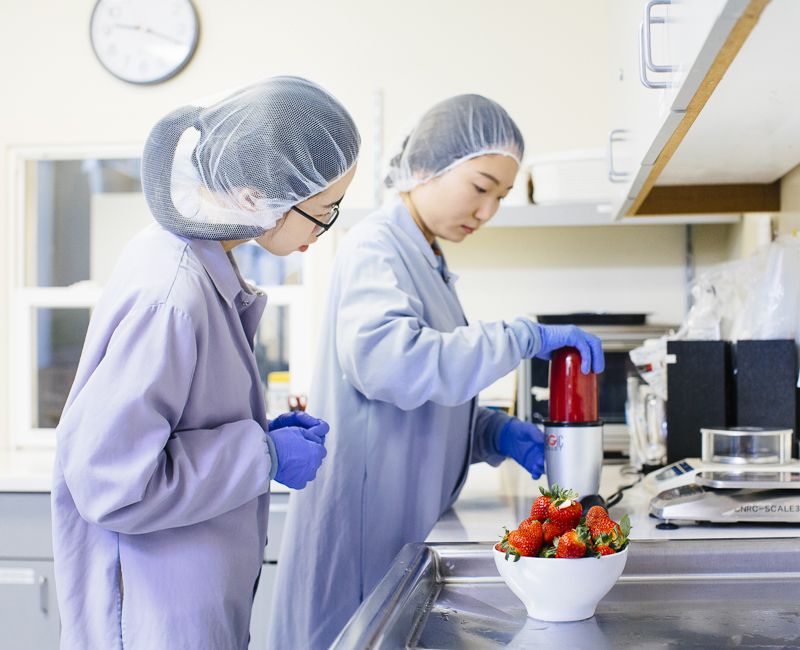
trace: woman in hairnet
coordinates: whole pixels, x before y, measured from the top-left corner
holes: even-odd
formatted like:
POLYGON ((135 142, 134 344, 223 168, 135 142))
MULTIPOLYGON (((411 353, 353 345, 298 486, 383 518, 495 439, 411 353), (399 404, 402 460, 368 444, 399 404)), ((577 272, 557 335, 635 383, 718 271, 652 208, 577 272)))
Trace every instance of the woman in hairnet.
POLYGON ((276 256, 305 249, 332 224, 355 169, 361 139, 349 114, 331 94, 305 79, 278 76, 255 84, 211 105, 185 106, 164 117, 150 132, 143 155, 141 184, 155 221, 127 245, 91 319, 78 371, 57 431, 58 443, 52 497, 55 569, 62 627, 61 648, 109 648, 243 650, 248 646, 250 614, 266 542, 270 480, 298 489, 313 479, 325 455, 326 423, 306 414, 287 414, 268 422, 252 343, 267 297, 241 279, 230 249, 251 238, 276 256))
POLYGON ((308 490, 292 495, 282 551, 278 565, 277 594, 293 593, 287 602, 277 595, 271 629, 272 648, 327 648, 406 543, 424 541, 439 517, 455 500, 465 480, 470 463, 485 461, 497 466, 505 457, 513 458, 537 478, 543 472, 543 433, 532 424, 476 406, 477 393, 531 357, 547 358, 554 349, 569 345, 580 348, 584 372, 604 369, 600 340, 574 327, 541 326, 523 317, 512 322, 467 323, 454 289, 455 276, 450 273, 437 241, 460 242, 480 229, 497 211, 499 203, 511 188, 523 154, 523 137, 503 107, 479 95, 460 95, 441 102, 424 115, 393 162, 388 181, 400 194, 352 230, 344 239, 335 259, 320 357, 317 362, 310 404, 331 426, 326 464, 308 490))

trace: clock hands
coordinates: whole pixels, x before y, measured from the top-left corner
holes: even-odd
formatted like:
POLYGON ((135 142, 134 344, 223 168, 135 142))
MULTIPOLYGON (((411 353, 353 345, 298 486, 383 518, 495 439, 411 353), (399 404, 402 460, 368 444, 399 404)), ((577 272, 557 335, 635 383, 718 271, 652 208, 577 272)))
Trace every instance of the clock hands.
POLYGON ((114 27, 142 32, 170 42, 177 45, 184 46, 186 45, 186 43, 170 36, 153 30, 147 26, 131 24, 115 23, 114 27))

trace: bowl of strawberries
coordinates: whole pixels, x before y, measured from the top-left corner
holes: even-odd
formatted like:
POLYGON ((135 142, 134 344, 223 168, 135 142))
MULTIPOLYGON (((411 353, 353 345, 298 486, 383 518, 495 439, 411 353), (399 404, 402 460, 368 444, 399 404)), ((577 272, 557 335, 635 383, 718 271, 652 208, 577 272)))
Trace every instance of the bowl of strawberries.
POLYGON ((540 487, 541 495, 533 502, 530 515, 513 531, 506 530, 501 540, 494 548, 494 557, 499 573, 513 593, 523 602, 530 617, 545 621, 562 622, 583 620, 592 617, 600 600, 610 591, 623 571, 627 558, 630 524, 627 514, 619 522, 613 521, 603 506, 594 506, 584 513, 576 492, 553 485, 550 491, 540 487))

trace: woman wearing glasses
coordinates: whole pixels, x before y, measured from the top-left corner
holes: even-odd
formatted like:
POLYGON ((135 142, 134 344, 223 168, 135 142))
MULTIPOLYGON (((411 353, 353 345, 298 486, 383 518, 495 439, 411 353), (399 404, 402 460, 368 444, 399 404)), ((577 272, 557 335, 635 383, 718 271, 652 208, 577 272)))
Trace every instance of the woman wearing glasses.
POLYGON ((544 327, 522 318, 512 322, 466 323, 439 241, 461 242, 485 225, 513 184, 523 153, 523 137, 505 110, 493 101, 477 95, 461 95, 441 102, 426 113, 393 161, 388 181, 399 194, 348 234, 336 256, 327 310, 325 336, 316 367, 310 405, 331 424, 326 463, 310 488, 292 496, 278 569, 277 594, 293 592, 289 601, 276 596, 271 632, 271 648, 327 648, 365 597, 374 588, 404 544, 424 541, 439 517, 456 499, 472 462, 486 461, 494 465, 511 456, 537 478, 543 471, 543 433, 533 425, 475 405, 478 392, 517 367, 521 359, 533 356, 546 357, 555 349, 572 344, 583 351, 584 372, 602 370, 603 360, 599 340, 574 328, 544 327))
POLYGON ((361 139, 349 114, 331 94, 305 79, 276 76, 209 105, 180 107, 157 123, 146 141, 142 166, 143 191, 156 222, 128 244, 92 316, 78 372, 57 431, 58 445, 52 496, 55 567, 62 627, 61 648, 176 648, 243 650, 248 646, 250 613, 264 553, 271 479, 298 489, 313 479, 324 458, 327 423, 302 413, 284 415, 268 423, 253 347, 254 337, 267 297, 242 280, 230 250, 252 238, 275 256, 305 249, 334 222, 338 206, 354 174, 361 139))

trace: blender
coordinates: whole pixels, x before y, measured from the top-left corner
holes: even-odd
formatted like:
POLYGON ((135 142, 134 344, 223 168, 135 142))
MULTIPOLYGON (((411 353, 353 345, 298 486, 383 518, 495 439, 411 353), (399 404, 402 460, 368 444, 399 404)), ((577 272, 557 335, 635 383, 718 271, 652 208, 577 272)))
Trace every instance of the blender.
POLYGON ((598 417, 598 383, 596 373, 582 374, 581 369, 581 355, 575 347, 566 347, 556 350, 551 356, 550 371, 549 420, 544 423, 545 443, 545 468, 549 486, 557 485, 577 492, 585 508, 604 503, 599 493, 603 456, 603 423, 598 417))

